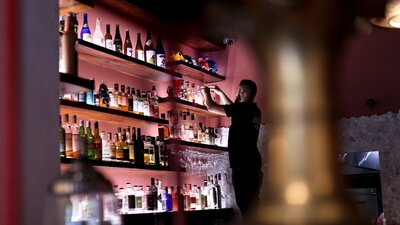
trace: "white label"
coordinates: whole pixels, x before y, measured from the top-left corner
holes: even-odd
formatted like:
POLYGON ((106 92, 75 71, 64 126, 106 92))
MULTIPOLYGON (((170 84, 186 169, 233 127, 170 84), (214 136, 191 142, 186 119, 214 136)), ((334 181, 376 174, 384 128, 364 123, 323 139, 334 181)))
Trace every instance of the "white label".
POLYGON ((130 56, 131 58, 133 55, 133 53, 132 48, 127 48, 126 51, 126 55, 130 56))
POLYGON ((166 68, 165 59, 165 54, 158 54, 156 55, 157 61, 156 65, 163 68, 166 68))
POLYGON ((155 58, 155 51, 153 50, 147 50, 146 53, 146 62, 151 63, 149 64, 154 64, 156 63, 155 58))
POLYGON ((138 50, 137 53, 136 58, 143 61, 145 60, 144 57, 144 51, 142 50, 138 50))
POLYGON ((138 103, 140 103, 136 100, 134 100, 133 103, 133 111, 135 112, 139 112, 139 108, 138 103))
POLYGON ((111 39, 106 39, 105 46, 107 49, 113 50, 113 43, 111 39))
POLYGON ((87 33, 83 33, 83 37, 82 35, 84 41, 91 42, 92 42, 91 38, 91 34, 87 33))
POLYGON ((104 46, 104 38, 94 38, 93 41, 93 43, 100 46, 104 46))

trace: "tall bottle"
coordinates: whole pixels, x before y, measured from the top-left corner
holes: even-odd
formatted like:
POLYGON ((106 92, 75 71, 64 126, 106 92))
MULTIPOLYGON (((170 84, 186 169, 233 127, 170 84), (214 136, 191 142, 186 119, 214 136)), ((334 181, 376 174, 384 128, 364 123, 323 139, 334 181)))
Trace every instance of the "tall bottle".
POLYGON ((120 36, 119 24, 116 24, 116 32, 115 32, 113 45, 114 47, 114 51, 121 53, 123 52, 123 45, 121 35, 120 36))
POLYGON ((156 64, 156 61, 155 56, 156 58, 155 51, 154 44, 153 44, 150 31, 148 31, 147 34, 145 45, 144 47, 145 55, 146 62, 152 64, 156 64))
POLYGON ((60 147, 59 145, 60 157, 61 157, 65 158, 66 156, 66 137, 65 130, 62 125, 61 116, 60 114, 59 119, 59 121, 60 125, 59 123, 60 141, 59 139, 60 147))
POLYGON ((124 54, 127 55, 131 57, 133 57, 133 53, 132 44, 130 38, 129 31, 127 28, 126 31, 124 46, 124 54))
POLYGON ((163 68, 166 68, 165 55, 165 51, 162 43, 161 36, 162 35, 158 34, 156 46, 155 52, 156 56, 156 65, 163 68))
POLYGON ((72 146, 72 132, 71 125, 69 123, 69 116, 70 115, 66 114, 64 116, 64 122, 63 127, 65 131, 65 145, 66 151, 64 156, 62 157, 65 157, 72 154, 73 151, 72 146))
POLYGON ((84 121, 82 120, 80 120, 79 135, 78 156, 82 158, 87 158, 88 154, 87 153, 87 137, 85 131, 84 125, 84 121))
POLYGON ((104 40, 104 35, 101 29, 101 27, 100 18, 96 18, 96 26, 93 36, 93 43, 100 46, 104 46, 105 45, 104 40))
MULTIPOLYGON (((111 154, 110 149, 109 142, 106 136, 105 131, 101 131, 100 134, 100 136, 102 140, 102 158, 100 159, 105 160, 110 160, 110 156, 111 154)), ((111 138, 111 137, 112 136, 108 137, 111 138)))
POLYGON ((116 159, 121 160, 123 160, 123 151, 124 143, 122 133, 121 127, 118 127, 118 137, 115 142, 116 150, 116 159))
POLYGON ((68 14, 65 20, 65 29, 64 33, 60 36, 59 57, 59 72, 77 76, 78 74, 78 58, 77 53, 75 47, 77 36, 74 30, 74 22, 76 19, 76 15, 73 13, 68 13, 68 14))
POLYGON ((152 103, 151 105, 153 113, 153 116, 156 118, 160 118, 159 109, 159 98, 157 94, 156 87, 157 86, 152 86, 152 90, 151 99, 152 99, 151 103, 152 103))
POLYGON ((75 115, 73 115, 72 133, 72 147, 73 151, 72 153, 68 153, 67 151, 67 157, 70 158, 78 158, 80 153, 79 150, 80 137, 79 134, 79 125, 77 122, 77 116, 75 115))
POLYGON ((137 36, 137 40, 135 50, 135 57, 140 60, 145 61, 145 56, 143 46, 141 40, 141 35, 138 31, 137 36))
POLYGON ((115 133, 115 142, 113 142, 111 136, 112 138, 112 134, 110 132, 109 135, 109 141, 110 151, 110 155, 111 159, 116 159, 116 144, 118 141, 118 135, 119 134, 115 133))
POLYGON ((112 36, 110 32, 110 24, 106 24, 106 33, 104 37, 105 43, 104 47, 108 49, 113 50, 113 43, 112 36))
POLYGON ((141 138, 141 128, 137 128, 137 137, 135 142, 134 140, 135 147, 134 145, 135 151, 135 160, 137 164, 143 165, 144 163, 144 143, 141 138))
POLYGON ((95 121, 94 126, 94 137, 95 153, 95 157, 94 155, 95 160, 102 160, 102 137, 100 136, 99 129, 98 121, 95 121))
POLYGON ((83 24, 80 34, 80 39, 85 40, 83 41, 91 42, 92 40, 91 36, 91 32, 88 24, 88 14, 86 13, 84 13, 83 24))
MULTIPOLYGON (((130 132, 130 128, 129 127, 126 133, 127 138, 126 142, 128 146, 128 159, 130 162, 134 162, 135 161, 135 157, 134 150, 135 152, 134 145, 134 144, 131 138, 130 132)), ((136 128, 132 128, 132 130, 134 129, 136 128)))
POLYGON ((149 192, 147 195, 147 209, 151 211, 156 210, 157 210, 158 207, 157 202, 157 198, 158 190, 156 186, 155 185, 155 178, 152 177, 151 180, 151 184, 149 192))
POLYGON ((94 160, 95 160, 95 150, 94 137, 92 133, 91 124, 90 120, 85 123, 87 124, 86 128, 87 144, 87 155, 89 159, 94 160))

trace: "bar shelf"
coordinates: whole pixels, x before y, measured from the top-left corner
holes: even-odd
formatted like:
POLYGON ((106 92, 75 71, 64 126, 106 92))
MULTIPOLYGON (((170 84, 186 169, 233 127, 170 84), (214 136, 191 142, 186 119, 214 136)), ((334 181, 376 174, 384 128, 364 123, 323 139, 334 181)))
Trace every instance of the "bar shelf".
POLYGON ((205 83, 219 82, 225 80, 225 76, 223 76, 219 74, 208 71, 192 64, 188 63, 184 61, 170 61, 172 62, 167 62, 167 68, 171 70, 175 71, 185 76, 201 81, 205 83))
POLYGON ((132 119, 145 122, 161 124, 169 124, 168 120, 161 119, 153 117, 135 114, 133 113, 116 109, 96 106, 87 104, 83 102, 78 102, 62 99, 60 99, 60 109, 62 114, 68 113, 72 115, 74 114, 79 115, 83 117, 90 118, 93 120, 105 121, 110 122, 117 124, 132 124, 132 119))
POLYGON ((60 73, 60 93, 59 91, 60 96, 64 95, 65 94, 74 93, 85 92, 90 90, 94 90, 94 86, 95 86, 94 80, 85 79, 75 75, 60 73))
POLYGON ((72 12, 77 13, 86 11, 94 7, 94 5, 93 1, 89 0, 59 0, 59 15, 62 16, 68 14, 68 12, 72 12))
MULTIPOLYGON (((145 165, 140 165, 128 162, 129 161, 107 160, 108 161, 98 160, 87 160, 88 163, 93 166, 106 167, 117 168, 138 169, 143 170, 164 171, 181 172, 185 172, 185 168, 175 168, 168 166, 145 165)), ((61 157, 59 161, 63 164, 71 164, 78 160, 79 159, 69 158, 65 158, 61 157)))
POLYGON ((183 100, 177 97, 168 97, 164 98, 160 98, 159 101, 159 106, 162 110, 166 111, 170 109, 177 108, 185 110, 189 110, 190 112, 194 112, 199 115, 206 117, 220 116, 221 115, 208 111, 208 110, 206 106, 191 102, 183 100))
POLYGON ((228 148, 226 147, 214 145, 199 143, 186 141, 175 139, 169 139, 165 142, 170 146, 169 149, 176 150, 180 150, 183 148, 181 147, 186 147, 190 149, 199 151, 204 152, 214 152, 212 153, 219 152, 228 152, 228 148))
POLYGON ((78 39, 77 49, 79 60, 85 61, 89 63, 120 72, 127 75, 142 79, 148 81, 159 82, 170 81, 176 79, 182 78, 181 74, 146 62, 137 59, 97 45, 78 39))

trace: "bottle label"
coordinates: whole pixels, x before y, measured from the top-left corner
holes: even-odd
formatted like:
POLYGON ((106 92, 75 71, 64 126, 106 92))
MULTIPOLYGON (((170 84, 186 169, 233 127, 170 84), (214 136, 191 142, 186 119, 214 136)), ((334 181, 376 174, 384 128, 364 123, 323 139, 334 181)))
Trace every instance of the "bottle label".
POLYGON ((84 33, 82 34, 82 38, 84 41, 91 42, 92 42, 91 38, 91 34, 89 33, 84 33))
POLYGON ((146 53, 146 62, 150 63, 151 64, 156 64, 155 55, 155 51, 153 50, 147 50, 146 53))
POLYGON ((122 46, 123 45, 117 44, 115 45, 114 46, 114 51, 121 53, 122 53, 122 49, 123 51, 122 46))
POLYGON ((105 43, 105 47, 108 49, 113 50, 113 43, 111 39, 106 39, 105 43))
POLYGON ((116 149, 116 158, 119 159, 123 159, 123 149, 116 149))
POLYGON ((157 61, 156 65, 163 68, 166 68, 165 58, 165 54, 158 54, 156 55, 157 61))
POLYGON ((133 100, 133 112, 138 113, 139 111, 138 105, 138 101, 137 100, 133 100))
POLYGON ((104 38, 102 37, 98 37, 100 38, 93 38, 93 43, 100 46, 104 46, 104 38))
POLYGON ((134 209, 135 207, 135 195, 128 195, 128 208, 130 209, 134 209))
POLYGON ((134 146, 135 145, 132 144, 128 145, 129 149, 129 160, 132 160, 132 162, 135 158, 134 150, 134 146))
POLYGON ((136 53, 136 55, 137 53, 136 58, 143 61, 145 60, 144 55, 144 51, 142 50, 137 50, 136 53))
POLYGON ((104 145, 102 149, 102 158, 105 159, 109 159, 111 156, 111 152, 109 151, 111 151, 109 146, 107 145, 109 144, 105 145, 104 145))
POLYGON ((133 57, 133 52, 132 48, 127 48, 126 51, 126 55, 131 56, 129 57, 133 57))

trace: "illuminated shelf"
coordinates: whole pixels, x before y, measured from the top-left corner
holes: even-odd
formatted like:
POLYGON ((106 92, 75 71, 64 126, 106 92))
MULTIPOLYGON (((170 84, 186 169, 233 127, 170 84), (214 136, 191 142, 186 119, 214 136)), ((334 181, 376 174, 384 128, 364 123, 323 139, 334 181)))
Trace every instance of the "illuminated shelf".
MULTIPOLYGON (((114 160, 112 161, 89 160, 88 160, 87 162, 91 165, 93 166, 108 167, 122 168, 135 169, 149 170, 162 171, 170 171, 181 172, 185 172, 185 169, 182 168, 174 169, 171 167, 162 166, 150 165, 141 165, 135 164, 128 162, 114 160)), ((60 158, 60 162, 63 164, 70 164, 74 163, 78 159, 66 158, 60 158)))
POLYGON ((59 91, 60 96, 66 94, 84 92, 91 90, 94 90, 94 80, 85 79, 78 76, 68 74, 60 73, 60 93, 59 91))
POLYGON ((223 81, 225 80, 225 76, 205 70, 200 67, 194 65, 183 61, 174 61, 172 62, 167 62, 167 68, 183 75, 184 76, 190 77, 197 80, 201 81, 205 83, 209 83, 223 81))
POLYGON ((137 59, 109 49, 78 39, 78 43, 77 48, 79 60, 86 61, 86 62, 117 71, 127 75, 142 79, 148 81, 161 82, 173 80, 182 78, 182 75, 178 73, 137 59))
POLYGON ((89 0, 59 0, 59 15, 62 16, 66 15, 69 13, 67 12, 72 12, 77 13, 86 11, 94 7, 94 5, 93 1, 89 0))
POLYGON ((206 117, 218 116, 222 116, 221 115, 208 111, 207 107, 206 106, 195 103, 190 102, 180 99, 176 97, 169 97, 165 98, 160 98, 159 101, 159 106, 161 110, 167 111, 170 109, 177 108, 185 110, 189 110, 190 112, 194 112, 199 115, 206 117))
POLYGON ((74 114, 78 115, 82 117, 90 118, 93 120, 105 121, 114 123, 119 124, 132 124, 132 119, 146 122, 162 124, 169 124, 168 120, 161 119, 153 117, 136 114, 129 112, 116 109, 96 106, 87 104, 83 102, 77 102, 68 100, 60 99, 60 109, 63 114, 67 113, 72 115, 74 114))
POLYGON ((218 151, 227 152, 229 148, 225 147, 214 145, 205 144, 192 142, 179 140, 177 139, 170 139, 166 141, 166 143, 171 146, 169 148, 173 150, 181 150, 182 147, 187 147, 190 149, 196 150, 204 152, 214 152, 218 151))

